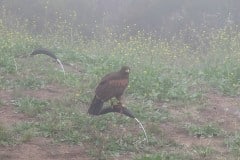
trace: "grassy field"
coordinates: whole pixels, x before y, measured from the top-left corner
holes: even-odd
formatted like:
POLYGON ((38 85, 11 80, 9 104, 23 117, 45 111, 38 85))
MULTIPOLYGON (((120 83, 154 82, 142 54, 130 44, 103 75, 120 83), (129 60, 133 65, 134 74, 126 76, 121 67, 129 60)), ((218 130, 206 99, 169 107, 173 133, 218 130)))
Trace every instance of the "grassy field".
POLYGON ((122 36, 116 38, 115 34, 110 33, 100 39, 96 38, 89 40, 84 39, 79 33, 69 36, 64 34, 56 33, 45 36, 35 36, 22 32, 14 31, 6 28, 0 22, 0 115, 0 159, 13 159, 17 156, 28 158, 30 154, 34 160, 45 156, 46 159, 123 159, 148 160, 227 159, 238 159, 240 151, 240 127, 239 123, 240 111, 240 100, 239 96, 240 90, 240 34, 232 28, 226 28, 207 34, 205 32, 199 33, 199 44, 194 48, 184 43, 182 39, 169 41, 163 41, 141 32, 132 37, 122 36), (124 95, 125 104, 145 126, 149 139, 149 143, 141 142, 145 135, 134 120, 118 114, 112 114, 96 117, 92 117, 87 114, 88 107, 93 97, 95 87, 103 75, 109 72, 117 70, 123 65, 131 66, 130 83, 124 95), (66 70, 65 76, 58 65, 45 55, 29 56, 32 50, 39 47, 43 47, 51 50, 62 60, 66 70), (26 151, 21 153, 21 147, 28 147, 31 154, 26 151), (33 145, 41 148, 34 148, 33 145))

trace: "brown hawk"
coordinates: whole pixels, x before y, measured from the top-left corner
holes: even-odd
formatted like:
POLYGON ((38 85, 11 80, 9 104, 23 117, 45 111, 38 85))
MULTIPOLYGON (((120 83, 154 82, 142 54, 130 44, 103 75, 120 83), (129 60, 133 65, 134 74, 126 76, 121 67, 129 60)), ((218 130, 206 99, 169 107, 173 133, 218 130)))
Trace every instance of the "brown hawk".
POLYGON ((90 108, 88 109, 88 113, 92 115, 98 115, 103 114, 105 113, 101 113, 102 107, 103 107, 103 103, 115 97, 119 102, 120 105, 114 105, 122 107, 121 98, 121 97, 123 94, 128 85, 129 81, 129 77, 130 69, 128 66, 123 66, 119 71, 110 73, 104 76, 96 88, 95 93, 95 95, 92 101, 90 108))

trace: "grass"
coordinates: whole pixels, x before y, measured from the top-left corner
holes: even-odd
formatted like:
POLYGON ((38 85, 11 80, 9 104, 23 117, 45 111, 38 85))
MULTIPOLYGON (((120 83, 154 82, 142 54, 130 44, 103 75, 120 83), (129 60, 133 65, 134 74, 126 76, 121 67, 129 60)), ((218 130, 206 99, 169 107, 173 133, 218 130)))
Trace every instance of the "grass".
POLYGON ((15 80, 16 86, 18 86, 28 89, 40 89, 43 85, 44 87, 44 83, 46 83, 40 79, 39 79, 34 76, 31 75, 25 78, 15 80))
POLYGON ((0 145, 7 145, 12 144, 14 140, 12 138, 10 132, 7 128, 2 125, 0 125, 0 145))
POLYGON ((0 125, 0 146, 11 146, 16 144, 20 144, 27 141, 31 140, 32 137, 36 136, 37 132, 35 131, 37 130, 33 123, 27 123, 29 122, 23 123, 19 122, 12 126, 11 128, 0 125))
POLYGON ((191 124, 187 124, 185 128, 186 128, 190 135, 196 136, 199 137, 213 137, 221 135, 221 129, 216 125, 209 123, 211 124, 199 125, 191 124))
POLYGON ((214 152, 214 151, 211 147, 205 146, 197 146, 193 147, 194 152, 196 152, 200 157, 204 158, 209 156, 213 154, 214 152))
POLYGON ((230 136, 224 140, 227 142, 225 142, 227 146, 231 153, 235 155, 236 156, 240 156, 240 135, 238 132, 236 133, 235 134, 230 136))
POLYGON ((146 156, 139 158, 135 159, 138 160, 190 160, 193 158, 189 155, 185 155, 184 153, 175 154, 171 153, 167 153, 163 152, 164 153, 155 154, 157 155, 146 156))
POLYGON ((47 111, 48 106, 48 102, 39 100, 34 98, 28 97, 24 97, 17 99, 14 103, 17 108, 17 110, 26 114, 27 115, 32 117, 37 116, 37 115, 47 111))
MULTIPOLYGON (((165 129, 169 129, 168 122, 174 125, 185 124, 183 117, 176 117, 169 111, 169 107, 162 107, 174 105, 176 110, 181 110, 181 106, 192 107, 186 104, 199 105, 209 88, 213 88, 226 95, 238 96, 240 92, 239 86, 240 56, 240 49, 236 41, 239 36, 239 32, 230 37, 227 29, 220 30, 208 37, 210 45, 206 53, 201 53, 199 49, 195 49, 181 41, 168 41, 160 40, 155 37, 140 32, 136 35, 128 38, 120 36, 116 38, 107 33, 102 42, 97 38, 86 40, 80 36, 73 41, 69 41, 67 37, 58 32, 46 36, 34 36, 27 33, 21 33, 0 26, 0 34, 6 38, 0 38, 0 89, 5 90, 12 90, 16 93, 12 101, 15 106, 15 110, 34 120, 30 122, 24 122, 11 126, 9 130, 0 126, 0 145, 6 145, 26 142, 37 136, 52 138, 58 143, 65 143, 75 145, 84 145, 92 149, 87 152, 93 158, 99 157, 107 159, 127 153, 134 159, 143 160, 151 160, 160 159, 164 160, 208 158, 214 157, 215 150, 208 146, 195 146, 183 153, 184 146, 165 134, 165 129), (126 107, 129 107, 146 128, 149 138, 149 144, 139 142, 145 137, 135 120, 116 114, 110 114, 99 117, 89 117, 86 112, 93 95, 94 89, 102 76, 109 72, 117 70, 123 65, 129 65, 131 70, 129 86, 125 94, 126 107), (57 64, 52 62, 49 58, 42 55, 34 57, 28 57, 29 53, 40 45, 55 52, 60 59, 66 64, 66 74, 65 78, 57 64), (57 85, 62 91, 61 100, 50 97, 46 100, 26 95, 20 91, 37 91, 46 87, 48 85, 57 85), (166 128, 162 128, 162 124, 166 124, 166 128)), ((216 123, 207 122, 206 124, 194 123, 187 124, 184 128, 191 135, 199 137, 212 138, 223 136, 221 127, 216 123)), ((238 135, 227 139, 227 146, 231 152, 238 156, 238 135)))

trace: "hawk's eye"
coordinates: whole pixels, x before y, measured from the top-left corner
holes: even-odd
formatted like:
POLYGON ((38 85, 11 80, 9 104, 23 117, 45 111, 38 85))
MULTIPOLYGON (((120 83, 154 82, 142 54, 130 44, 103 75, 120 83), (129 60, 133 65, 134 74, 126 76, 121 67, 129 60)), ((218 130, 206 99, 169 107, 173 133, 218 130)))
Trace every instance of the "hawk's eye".
POLYGON ((128 73, 131 71, 128 69, 126 69, 125 72, 128 73))

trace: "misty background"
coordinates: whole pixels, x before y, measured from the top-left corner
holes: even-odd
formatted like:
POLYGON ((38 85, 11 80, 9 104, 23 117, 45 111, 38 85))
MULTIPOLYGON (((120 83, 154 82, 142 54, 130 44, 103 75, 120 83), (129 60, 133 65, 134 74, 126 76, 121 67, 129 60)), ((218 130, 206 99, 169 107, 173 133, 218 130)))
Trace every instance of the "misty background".
POLYGON ((20 29, 23 27, 30 33, 37 34, 48 34, 57 31, 60 25, 68 26, 72 30, 78 30, 84 36, 88 38, 95 36, 100 36, 109 32, 118 34, 127 33, 130 35, 134 35, 141 31, 151 34, 160 38, 172 38, 182 34, 188 37, 192 37, 198 32, 207 32, 228 26, 235 26, 239 24, 240 20, 240 0, 0 0, 0 17, 5 25, 11 28, 20 29))

